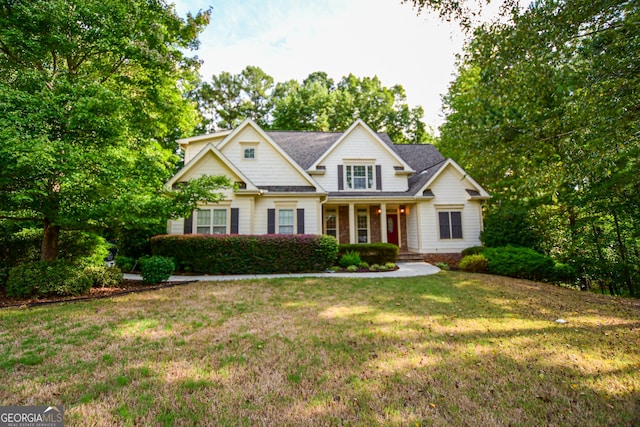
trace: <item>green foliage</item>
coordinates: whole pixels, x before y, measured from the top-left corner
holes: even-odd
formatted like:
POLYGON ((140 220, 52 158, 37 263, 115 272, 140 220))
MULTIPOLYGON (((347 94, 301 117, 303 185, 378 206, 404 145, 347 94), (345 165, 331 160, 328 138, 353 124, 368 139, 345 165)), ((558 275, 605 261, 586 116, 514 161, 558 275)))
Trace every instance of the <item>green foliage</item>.
POLYGON ((152 254, 173 258, 176 262, 177 269, 206 274, 257 274, 306 272, 323 271, 333 265, 337 252, 337 241, 330 236, 304 235, 163 235, 152 238, 152 254))
POLYGON ((358 252, 352 251, 348 251, 350 252, 347 252, 341 256, 338 263, 341 267, 345 268, 351 266, 358 266, 362 261, 358 252))
POLYGON ((509 245, 524 247, 535 249, 539 247, 539 243, 532 226, 530 217, 531 212, 522 207, 518 207, 516 203, 507 204, 493 204, 487 211, 485 215, 485 227, 480 236, 483 244, 487 247, 501 247, 509 245))
POLYGON ((84 267, 84 274, 91 282, 93 287, 117 287, 123 282, 123 274, 119 267, 94 266, 84 267))
POLYGON ((120 255, 115 256, 115 262, 116 266, 120 268, 123 271, 128 272, 132 271, 135 265, 136 261, 134 258, 120 255))
POLYGON ((575 280, 576 271, 568 265, 555 262, 553 259, 528 248, 509 246, 500 248, 486 248, 480 256, 486 257, 488 261, 488 272, 494 274, 505 276, 541 281, 571 283, 575 280))
POLYGON ((450 270, 450 267, 448 263, 444 262, 438 262, 434 264, 434 265, 442 270, 450 270))
POLYGON ((475 246, 473 247, 465 248, 461 253, 462 256, 474 255, 481 254, 485 248, 484 246, 475 246))
POLYGON ((354 265, 348 265, 346 268, 348 272, 356 272, 358 270, 358 266, 354 265))
POLYGON ((12 297, 23 298, 34 296, 39 297, 54 295, 64 296, 71 295, 77 295, 85 293, 90 289, 92 284, 91 279, 86 276, 82 269, 73 266, 65 262, 59 261, 40 261, 25 263, 11 269, 9 275, 6 285, 7 294, 12 297))
MULTIPOLYGON (((640 55, 640 38, 637 34, 640 11, 635 2, 612 0, 545 1, 533 2, 528 8, 506 8, 512 15, 503 20, 476 28, 459 63, 458 75, 445 98, 446 123, 442 126, 439 147, 443 154, 454 158, 502 204, 489 204, 482 241, 487 246, 519 245, 542 251, 577 268, 583 284, 595 282, 631 295, 640 294, 640 234, 636 219, 640 217, 640 174, 640 148, 637 131, 640 127, 637 105, 640 82, 637 59, 640 55)), ((440 11, 454 2, 415 1, 440 11)))
POLYGON ((57 259, 57 244, 61 230, 120 228, 127 224, 156 224, 194 207, 204 188, 190 190, 191 184, 174 192, 165 189, 164 184, 175 171, 178 161, 175 139, 193 131, 198 119, 195 105, 181 93, 197 75, 198 61, 185 55, 186 50, 197 47, 197 36, 208 22, 210 12, 206 11, 180 18, 169 3, 163 1, 113 0, 105 3, 76 0, 35 0, 27 2, 10 2, 0 7, 0 179, 0 217, 21 221, 36 221, 45 229, 42 259, 57 259))
POLYGON ((390 270, 394 270, 397 266, 395 263, 391 262, 387 262, 386 264, 385 262, 385 267, 390 270))
POLYGON ((466 271, 479 273, 483 273, 487 272, 488 268, 488 260, 481 254, 466 255, 462 259, 458 264, 459 269, 466 271))
POLYGON ((78 231, 62 231, 60 237, 59 258, 69 263, 83 267, 88 266, 103 266, 111 245, 102 237, 94 233, 78 231))
POLYGON ((428 134, 422 119, 424 112, 421 106, 410 108, 406 102, 406 93, 402 86, 385 87, 377 77, 359 78, 351 74, 342 78, 337 84, 324 72, 313 72, 301 82, 291 80, 274 84, 274 80, 258 67, 248 66, 237 76, 226 72, 213 76, 211 83, 205 82, 192 94, 199 104, 201 113, 205 118, 204 130, 231 129, 247 118, 251 118, 263 127, 280 130, 313 131, 344 131, 359 117, 375 130, 387 132, 393 141, 399 143, 417 143, 430 142, 435 138, 428 134))
POLYGON ((377 264, 381 265, 390 262, 396 262, 399 249, 396 245, 388 243, 372 243, 370 244, 339 244, 338 259, 348 252, 357 252, 359 255, 361 260, 370 264, 377 264))
POLYGON ((175 269, 175 265, 172 259, 170 258, 159 256, 153 256, 149 257, 144 257, 139 260, 141 276, 144 282, 150 284, 156 284, 166 280, 172 275, 175 269))

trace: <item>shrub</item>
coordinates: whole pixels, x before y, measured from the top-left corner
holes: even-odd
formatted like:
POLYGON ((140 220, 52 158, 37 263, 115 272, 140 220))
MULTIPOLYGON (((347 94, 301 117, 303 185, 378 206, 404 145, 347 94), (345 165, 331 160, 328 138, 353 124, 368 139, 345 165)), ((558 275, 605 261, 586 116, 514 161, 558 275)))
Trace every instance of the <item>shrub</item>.
POLYGON ((358 267, 364 269, 365 269, 369 268, 369 264, 366 262, 363 261, 359 263, 358 267))
POLYGON ((208 274, 252 274, 289 273, 323 271, 335 264, 338 247, 335 237, 312 235, 162 235, 152 238, 152 253, 156 255, 173 258, 180 269, 189 269, 193 272, 208 274))
POLYGON ((468 255, 463 258, 458 264, 459 269, 470 272, 483 273, 487 271, 488 267, 488 260, 483 255, 479 254, 473 255, 468 255))
POLYGON ((140 270, 143 281, 149 284, 156 284, 168 279, 175 270, 175 264, 170 258, 159 256, 153 256, 149 257, 144 257, 140 259, 140 270))
POLYGON ((528 248, 509 246, 498 248, 488 248, 483 251, 483 255, 488 259, 488 271, 493 274, 511 277, 542 281, 556 281, 556 276, 555 263, 553 259, 528 248))
POLYGON ((357 252, 362 260, 370 264, 384 264, 387 262, 396 262, 399 248, 396 245, 388 243, 372 243, 370 244, 343 244, 339 245, 338 255, 338 259, 348 252, 357 252))
POLYGON ((346 253, 340 257, 340 259, 338 263, 340 266, 345 268, 351 266, 355 266, 359 265, 362 261, 358 252, 348 252, 346 253))
POLYGON ((358 269, 359 268, 355 265, 350 265, 346 267, 347 271, 350 272, 356 272, 358 269))
POLYGON ((116 266, 120 268, 123 271, 132 271, 134 267, 135 263, 135 259, 130 257, 119 255, 118 254, 115 258, 115 262, 116 266))
POLYGON ((577 275, 576 270, 571 266, 567 264, 561 263, 556 262, 554 266, 554 273, 551 279, 553 282, 566 283, 572 283, 576 281, 577 275))
POLYGON ((119 267, 93 266, 89 267, 85 267, 84 274, 92 281, 92 287, 117 287, 123 282, 123 274, 119 267))
POLYGON ((390 270, 394 270, 396 268, 396 264, 392 262, 387 262, 385 265, 386 268, 390 270))
POLYGON ((59 260, 57 261, 39 261, 22 264, 11 269, 9 275, 6 286, 7 294, 14 297, 23 298, 33 296, 41 296, 58 295, 62 296, 86 293, 91 288, 91 280, 86 276, 82 270, 63 261, 59 260))
POLYGON ((370 271, 375 271, 379 270, 380 266, 379 264, 372 264, 369 268, 370 271))
POLYGON ((438 262, 434 265, 442 270, 450 270, 450 267, 448 263, 444 262, 438 262))
POLYGON ((463 250, 462 251, 461 255, 464 257, 470 255, 477 255, 482 253, 485 248, 484 246, 472 246, 474 247, 470 247, 463 250))
POLYGON ((99 235, 92 233, 80 231, 62 231, 60 235, 59 258, 69 263, 83 267, 92 266, 103 266, 106 258, 112 245, 99 235))

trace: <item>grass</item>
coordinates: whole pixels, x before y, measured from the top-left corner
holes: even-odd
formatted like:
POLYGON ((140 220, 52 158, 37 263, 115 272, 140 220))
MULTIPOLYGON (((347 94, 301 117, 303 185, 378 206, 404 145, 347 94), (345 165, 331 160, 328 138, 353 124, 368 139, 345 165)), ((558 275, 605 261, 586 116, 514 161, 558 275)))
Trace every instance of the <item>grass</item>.
POLYGON ((403 425, 419 426, 478 425, 568 425, 575 426, 640 425, 640 311, 639 302, 580 292, 526 281, 456 272, 443 272, 433 277, 395 279, 289 279, 195 284, 103 300, 0 311, 0 405, 64 405, 66 425, 403 425), (555 323, 557 318, 568 320, 566 324, 555 323))

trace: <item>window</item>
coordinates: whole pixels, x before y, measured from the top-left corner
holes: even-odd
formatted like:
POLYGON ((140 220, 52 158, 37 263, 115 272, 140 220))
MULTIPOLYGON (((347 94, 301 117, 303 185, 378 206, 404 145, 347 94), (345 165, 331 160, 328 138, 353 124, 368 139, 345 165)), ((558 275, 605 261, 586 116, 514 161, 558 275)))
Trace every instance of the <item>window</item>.
POLYGON ((255 148, 245 148, 243 158, 246 159, 255 159, 255 148))
POLYGON ((368 209, 357 209, 356 225, 357 231, 357 243, 368 243, 368 209))
POLYGON ((440 239, 463 239, 462 228, 461 211, 439 211, 438 214, 440 237, 440 239))
POLYGON ((278 209, 278 234, 294 234, 294 209, 278 209))
POLYGON ((374 189, 374 169, 373 165, 345 165, 346 185, 347 189, 355 190, 364 189, 374 189))
POLYGON ((228 234, 227 224, 228 226, 228 219, 227 209, 200 209, 196 211, 196 232, 199 234, 228 234))
POLYGON ((338 230, 338 223, 337 208, 325 208, 325 232, 327 235, 335 237, 337 240, 338 236, 337 232, 338 230))

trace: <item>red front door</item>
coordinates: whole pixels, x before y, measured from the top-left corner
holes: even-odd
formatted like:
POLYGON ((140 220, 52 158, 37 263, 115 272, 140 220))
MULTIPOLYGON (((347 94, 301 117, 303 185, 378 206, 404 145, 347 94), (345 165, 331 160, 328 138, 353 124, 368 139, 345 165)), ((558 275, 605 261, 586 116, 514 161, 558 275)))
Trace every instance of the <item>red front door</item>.
POLYGON ((396 214, 387 214, 387 242, 392 243, 399 246, 398 231, 398 218, 396 214))

